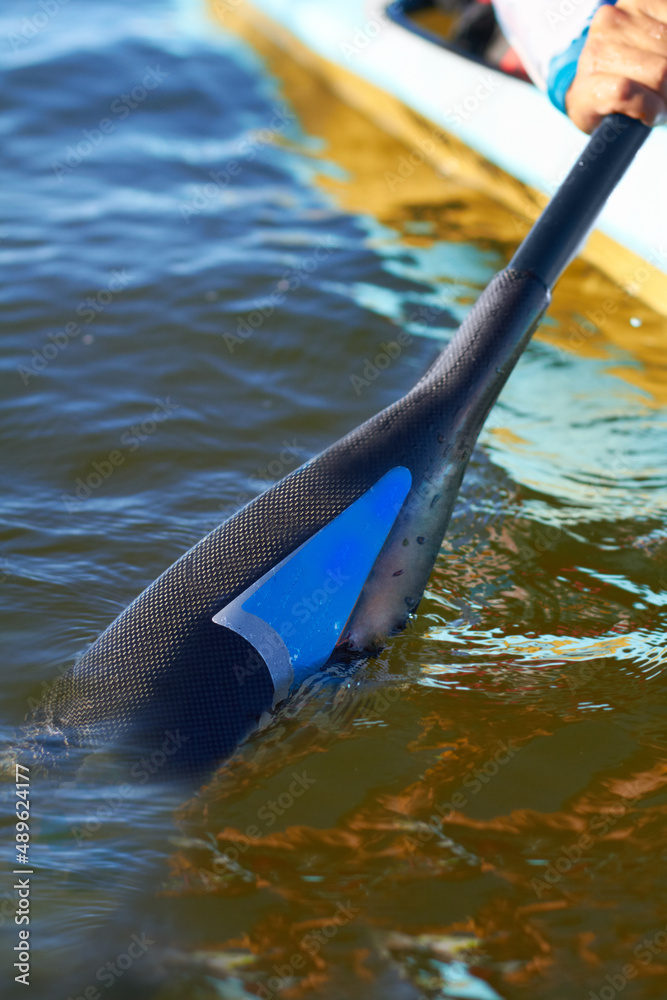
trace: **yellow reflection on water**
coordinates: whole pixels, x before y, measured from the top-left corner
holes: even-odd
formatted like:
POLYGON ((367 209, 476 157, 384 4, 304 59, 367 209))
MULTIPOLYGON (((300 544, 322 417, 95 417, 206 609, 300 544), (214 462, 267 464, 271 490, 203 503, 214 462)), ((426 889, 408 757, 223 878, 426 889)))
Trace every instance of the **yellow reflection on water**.
MULTIPOLYGON (((228 10, 224 24, 250 41, 280 81, 286 97, 295 109, 306 132, 323 140, 321 158, 333 160, 343 168, 344 176, 332 177, 327 170, 318 175, 317 183, 347 211, 371 214, 381 223, 397 230, 406 246, 432 246, 436 241, 474 243, 500 249, 507 261, 528 230, 527 221, 500 203, 461 181, 469 166, 452 155, 452 170, 457 179, 444 176, 428 162, 413 155, 413 151, 335 95, 322 79, 295 59, 243 17, 235 17, 228 10), (413 223, 428 223, 428 231, 412 232, 413 223)), ((667 320, 611 281, 591 265, 578 259, 570 266, 557 287, 549 315, 557 322, 541 328, 537 336, 583 356, 601 358, 610 356, 616 347, 629 352, 638 363, 636 367, 614 365, 613 374, 645 393, 647 402, 659 406, 667 404, 667 320)), ((625 275, 629 287, 640 285, 644 275, 625 275)), ((508 182, 496 171, 499 186, 508 182)))
MULTIPOLYGON (((193 834, 173 857, 173 893, 198 902, 216 896, 235 917, 234 932, 213 923, 200 967, 223 982, 233 976, 259 996, 414 999, 444 990, 443 969, 456 967, 460 988, 441 995, 560 998, 600 994, 607 977, 632 962, 640 992, 625 991, 626 998, 664 997, 665 951, 641 962, 634 950, 643 935, 653 935, 667 924, 667 903, 655 884, 663 881, 667 774, 662 687, 647 688, 645 670, 659 668, 661 610, 605 577, 607 550, 622 547, 639 579, 657 587, 649 561, 632 536, 635 526, 609 525, 604 549, 578 525, 579 536, 522 518, 520 487, 503 484, 509 492, 482 530, 470 517, 450 532, 415 630, 398 637, 383 660, 364 665, 365 683, 379 675, 382 703, 352 684, 293 703, 247 744, 180 815, 181 828, 193 834), (291 796, 296 774, 313 781, 302 797, 291 796), (591 564, 600 570, 599 580, 585 570, 591 564)), ((347 211, 368 214, 397 231, 405 246, 432 247, 438 242, 487 244, 509 260, 527 225, 492 199, 422 163, 400 173, 407 148, 339 100, 314 76, 247 25, 242 29, 278 76, 307 133, 323 139, 322 158, 340 164, 344 177, 322 170, 317 183, 347 211)), ((667 402, 667 340, 664 321, 589 265, 577 260, 563 277, 539 337, 570 353, 611 361, 615 374, 657 407, 667 402), (635 367, 616 362, 619 347, 636 361, 635 367)), ((503 445, 537 454, 536 446, 507 428, 495 427, 491 434, 503 445)))

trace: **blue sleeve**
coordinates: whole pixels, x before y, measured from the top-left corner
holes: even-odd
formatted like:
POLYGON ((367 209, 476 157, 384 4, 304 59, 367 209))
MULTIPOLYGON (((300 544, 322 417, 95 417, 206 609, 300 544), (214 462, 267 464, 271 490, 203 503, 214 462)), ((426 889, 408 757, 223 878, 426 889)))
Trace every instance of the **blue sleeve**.
MULTIPOLYGON (((561 53, 551 58, 547 80, 547 92, 553 104, 566 115, 565 98, 576 74, 580 56, 588 35, 589 25, 587 25, 583 32, 561 53)), ((600 6, 604 4, 613 5, 617 0, 601 0, 600 6)))

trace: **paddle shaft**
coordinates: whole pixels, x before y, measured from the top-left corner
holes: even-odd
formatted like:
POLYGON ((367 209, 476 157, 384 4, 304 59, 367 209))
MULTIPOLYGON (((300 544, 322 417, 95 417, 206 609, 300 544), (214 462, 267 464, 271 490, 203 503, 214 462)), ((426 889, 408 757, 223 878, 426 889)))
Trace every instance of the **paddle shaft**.
POLYGON ((597 131, 571 173, 510 264, 494 278, 429 372, 408 394, 289 475, 231 517, 172 565, 118 617, 67 673, 57 678, 32 720, 37 729, 68 749, 123 744, 128 750, 164 754, 165 737, 179 736, 158 776, 199 776, 228 755, 276 702, 344 646, 353 653, 374 648, 405 623, 418 604, 440 548, 469 458, 485 419, 550 302, 550 287, 575 251, 649 130, 613 117, 610 131, 597 131))
MULTIPOLYGON (((510 265, 511 269, 532 271, 550 289, 577 252, 605 203, 650 132, 649 128, 639 121, 620 114, 610 114, 604 118, 589 140, 577 162, 520 247, 510 265)), ((452 44, 414 19, 413 14, 430 6, 427 0, 394 0, 386 9, 387 17, 407 30, 470 61, 488 65, 486 61, 452 44)))
POLYGON ((378 559, 343 633, 343 641, 356 651, 375 646, 401 623, 396 608, 415 606, 414 595, 423 591, 443 538, 469 457, 487 416, 548 307, 551 288, 582 243, 606 201, 651 130, 639 122, 617 114, 605 118, 587 144, 571 171, 516 253, 509 266, 494 277, 445 349, 408 397, 424 408, 420 434, 415 435, 415 449, 428 439, 428 427, 434 408, 442 415, 439 439, 445 444, 440 454, 433 448, 426 460, 419 463, 422 485, 409 496, 399 514, 394 530, 378 559), (400 562, 397 551, 411 533, 423 537, 425 544, 412 551, 407 566, 400 562), (393 569, 400 563, 401 569, 398 580, 393 569))
POLYGON ((620 114, 611 114, 606 117, 592 135, 577 161, 510 262, 512 269, 530 271, 539 277, 547 287, 551 288, 580 247, 609 197, 650 133, 650 128, 639 121, 620 114))

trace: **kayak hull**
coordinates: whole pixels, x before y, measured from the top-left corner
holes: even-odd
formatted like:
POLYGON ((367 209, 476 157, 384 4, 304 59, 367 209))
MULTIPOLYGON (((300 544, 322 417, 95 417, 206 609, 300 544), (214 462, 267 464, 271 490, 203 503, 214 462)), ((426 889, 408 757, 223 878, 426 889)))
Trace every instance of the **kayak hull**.
MULTIPOLYGON (((504 204, 522 226, 533 223, 588 140, 537 88, 409 32, 386 16, 384 0, 224 0, 209 0, 210 11, 225 28, 264 35, 323 79, 336 94, 406 145, 406 169, 427 160, 449 179, 462 182, 504 204)), ((582 248, 580 255, 624 289, 663 315, 667 315, 667 206, 653 194, 661 189, 662 166, 667 160, 667 129, 656 129, 606 206, 595 229, 582 248)), ((396 183, 402 182, 398 163, 396 183)))

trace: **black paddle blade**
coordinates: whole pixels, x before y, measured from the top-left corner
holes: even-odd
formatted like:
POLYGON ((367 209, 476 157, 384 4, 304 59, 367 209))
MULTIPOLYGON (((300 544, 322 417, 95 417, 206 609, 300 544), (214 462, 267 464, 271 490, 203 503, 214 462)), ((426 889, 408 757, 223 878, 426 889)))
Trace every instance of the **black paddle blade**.
POLYGON ((285 696, 293 685, 326 663, 337 645, 360 652, 375 647, 405 623, 419 601, 438 552, 467 463, 483 421, 549 302, 549 290, 531 274, 508 269, 496 276, 433 367, 410 393, 255 499, 190 550, 142 593, 116 620, 68 673, 59 678, 34 720, 72 745, 97 746, 124 741, 165 757, 160 774, 202 773, 229 754, 271 705, 285 696))
POLYGON ((465 468, 483 422, 548 304, 550 290, 649 132, 642 123, 614 114, 605 119, 507 269, 495 277, 432 368, 410 393, 257 498, 189 551, 134 601, 68 673, 59 678, 33 719, 42 732, 68 746, 87 747, 123 742, 158 761, 158 775, 200 775, 228 755, 273 704, 285 697, 294 683, 323 666, 336 648, 359 653, 374 648, 405 623, 419 601, 443 539, 465 468))

